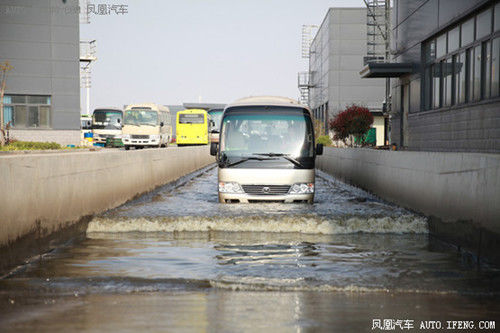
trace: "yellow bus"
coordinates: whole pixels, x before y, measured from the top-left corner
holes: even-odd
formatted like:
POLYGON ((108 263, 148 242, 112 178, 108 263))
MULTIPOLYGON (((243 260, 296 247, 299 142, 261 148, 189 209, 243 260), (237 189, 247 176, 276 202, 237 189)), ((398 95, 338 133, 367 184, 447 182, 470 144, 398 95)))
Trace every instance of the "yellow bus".
POLYGON ((176 118, 176 142, 178 146, 189 145, 207 145, 209 141, 208 130, 208 115, 206 111, 201 109, 189 109, 178 112, 176 118))

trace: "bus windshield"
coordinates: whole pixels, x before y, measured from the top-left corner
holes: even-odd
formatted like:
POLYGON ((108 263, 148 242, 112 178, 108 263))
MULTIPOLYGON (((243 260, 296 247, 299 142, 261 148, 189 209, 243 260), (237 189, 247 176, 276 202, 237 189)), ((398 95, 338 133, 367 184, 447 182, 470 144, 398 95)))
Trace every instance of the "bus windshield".
POLYGON ((208 113, 211 121, 213 121, 213 125, 211 125, 210 131, 213 133, 218 133, 220 132, 221 120, 223 112, 223 110, 222 109, 218 109, 216 110, 210 110, 208 113))
POLYGON ((232 109, 226 112, 223 121, 220 147, 221 155, 227 158, 258 156, 289 156, 295 158, 314 158, 312 121, 309 115, 301 109, 297 108, 277 107, 245 107, 244 110, 232 109))
POLYGON ((182 124, 203 124, 204 122, 204 115, 202 114, 179 114, 179 123, 182 124))
POLYGON ((158 112, 150 110, 135 109, 133 110, 126 110, 125 113, 124 125, 133 125, 138 126, 145 125, 154 126, 158 126, 158 112))
POLYGON ((121 122, 122 116, 122 112, 118 111, 110 110, 97 110, 93 112, 92 121, 92 129, 103 129, 120 130, 122 127, 121 122))

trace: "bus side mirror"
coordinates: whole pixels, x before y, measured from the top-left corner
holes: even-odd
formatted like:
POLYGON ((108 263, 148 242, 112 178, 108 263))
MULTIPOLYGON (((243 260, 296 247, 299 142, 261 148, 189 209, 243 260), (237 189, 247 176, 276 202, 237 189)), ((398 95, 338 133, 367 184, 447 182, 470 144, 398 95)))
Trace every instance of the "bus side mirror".
POLYGON ((210 120, 210 125, 211 127, 215 127, 215 122, 212 120, 210 120))
POLYGON ((316 149, 316 155, 322 155, 323 153, 323 144, 317 144, 316 149))
POLYGON ((121 119, 119 117, 117 120, 117 123, 121 123, 121 119))
POLYGON ((91 122, 89 121, 87 121, 87 128, 90 129, 91 127, 91 122))
POLYGON ((215 156, 217 155, 218 147, 218 143, 214 142, 212 142, 210 146, 210 154, 211 156, 215 156))
POLYGON ((160 127, 163 127, 164 126, 164 122, 160 122, 160 127))

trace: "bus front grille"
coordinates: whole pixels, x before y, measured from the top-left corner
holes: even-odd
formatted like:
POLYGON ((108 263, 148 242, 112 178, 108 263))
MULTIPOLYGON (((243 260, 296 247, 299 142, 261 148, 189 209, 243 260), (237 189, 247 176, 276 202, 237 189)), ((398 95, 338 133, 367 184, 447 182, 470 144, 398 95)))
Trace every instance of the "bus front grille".
POLYGON ((287 185, 242 185, 243 190, 248 194, 253 195, 280 195, 287 194, 291 186, 287 185))
POLYGON ((134 139, 149 139, 149 135, 131 135, 131 138, 134 139))

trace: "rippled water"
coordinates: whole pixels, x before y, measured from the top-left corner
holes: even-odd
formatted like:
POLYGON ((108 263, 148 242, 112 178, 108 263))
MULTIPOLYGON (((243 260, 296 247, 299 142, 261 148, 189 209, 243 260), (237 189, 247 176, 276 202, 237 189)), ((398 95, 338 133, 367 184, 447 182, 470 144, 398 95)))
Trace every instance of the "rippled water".
MULTIPOLYGON (((22 267, 8 278, 0 281, 0 301, 10 302, 15 299, 31 299, 39 311, 41 302, 54 310, 57 302, 64 302, 63 313, 75 302, 90 312, 104 304, 123 303, 130 307, 140 304, 158 303, 180 316, 187 313, 197 316, 205 312, 207 323, 218 322, 221 326, 195 326, 202 330, 208 329, 233 331, 237 328, 252 328, 256 317, 263 316, 275 306, 282 306, 277 327, 298 330, 309 327, 328 327, 336 317, 341 325, 366 330, 370 329, 369 313, 379 313, 375 304, 386 304, 383 313, 394 316, 401 310, 394 297, 408 307, 406 314, 422 317, 438 314, 442 316, 469 315, 475 318, 487 314, 498 316, 500 312, 496 302, 500 293, 500 272, 497 267, 484 267, 479 271, 455 252, 437 242, 429 240, 426 219, 401 208, 384 202, 365 192, 339 182, 319 171, 315 204, 217 204, 216 169, 209 169, 178 187, 166 186, 95 218, 89 223, 86 240, 46 255, 42 259, 22 267), (214 306, 241 318, 237 324, 214 310, 208 311, 214 306), (347 304, 352 308, 345 309, 348 316, 364 316, 350 322, 336 309, 347 304), (434 307, 439 302, 459 302, 448 307, 434 307), (252 308, 259 313, 250 315, 244 310, 252 308), (461 312, 461 304, 466 304, 467 312, 461 312), (197 308, 198 304, 206 304, 206 309, 197 308), (136 298, 121 295, 141 295, 136 298), (158 293, 166 295, 159 299, 158 293)), ((120 313, 115 311, 114 315, 115 328, 120 327, 120 313)), ((74 323, 85 320, 80 313, 72 314, 74 323)), ((148 308, 150 313, 163 314, 161 308, 148 308)), ((16 330, 24 328, 13 318, 16 330)), ((141 306, 130 312, 139 316, 141 306)), ((91 331, 98 329, 94 326, 86 327, 91 331)), ((41 311, 41 318, 49 318, 41 311)))

